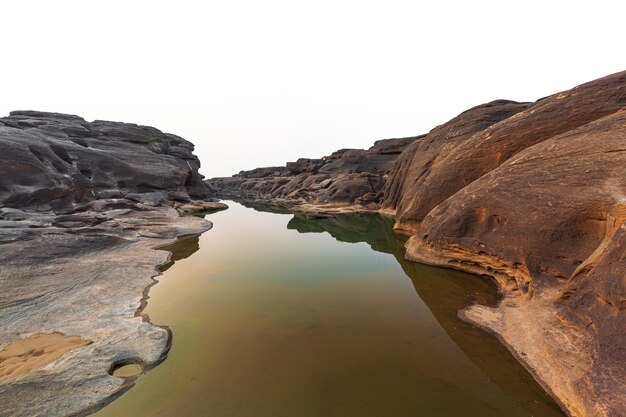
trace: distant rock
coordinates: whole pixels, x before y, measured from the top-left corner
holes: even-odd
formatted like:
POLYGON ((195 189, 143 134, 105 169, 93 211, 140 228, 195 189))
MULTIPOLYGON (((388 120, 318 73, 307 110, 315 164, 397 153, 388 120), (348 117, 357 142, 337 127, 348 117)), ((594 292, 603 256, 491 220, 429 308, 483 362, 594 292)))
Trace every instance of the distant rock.
POLYGON ((293 208, 300 207, 315 211, 326 211, 355 205, 363 209, 376 210, 382 199, 382 193, 385 177, 402 151, 417 137, 379 140, 369 150, 353 149, 341 149, 322 159, 299 159, 294 162, 289 162, 283 167, 258 168, 250 171, 243 171, 231 177, 209 179, 206 183, 215 194, 224 197, 233 197, 251 200, 279 202, 293 208))

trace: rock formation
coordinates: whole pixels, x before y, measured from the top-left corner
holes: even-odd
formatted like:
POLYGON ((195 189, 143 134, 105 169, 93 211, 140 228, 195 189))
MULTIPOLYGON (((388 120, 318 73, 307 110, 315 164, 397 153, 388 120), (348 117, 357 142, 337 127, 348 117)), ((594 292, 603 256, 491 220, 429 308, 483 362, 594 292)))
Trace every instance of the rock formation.
POLYGON ((224 197, 279 203, 294 209, 324 212, 346 209, 353 211, 355 207, 362 210, 377 209, 382 201, 382 192, 386 177, 394 162, 404 149, 417 138, 406 138, 379 140, 369 150, 353 149, 342 149, 320 159, 303 159, 287 163, 285 167, 258 168, 250 171, 243 171, 231 177, 210 179, 207 183, 214 193, 224 197))
POLYGON ((0 206, 41 210, 49 209, 60 210, 65 209, 74 210, 91 201, 106 198, 121 198, 153 205, 160 204, 168 200, 186 202, 192 198, 208 198, 210 194, 198 171, 201 162, 192 154, 193 146, 190 142, 171 134, 164 133, 154 128, 125 123, 95 121, 90 123, 77 116, 29 111, 15 111, 8 117, 0 119, 0 178, 0 206))
POLYGON ((102 121, 89 123, 76 116, 28 111, 13 113, 0 121, 0 318, 0 416, 37 416, 86 415, 122 393, 133 384, 134 378, 116 378, 109 374, 115 365, 137 363, 147 370, 164 359, 171 341, 169 329, 151 323, 141 313, 158 266, 168 262, 172 253, 156 248, 174 243, 179 236, 199 234, 211 227, 211 223, 199 217, 181 215, 224 208, 224 204, 205 200, 212 195, 198 173, 199 161, 193 154, 193 145, 185 140, 149 127, 102 121))
POLYGON ((622 382, 626 377, 625 315, 626 275, 624 232, 626 224, 626 113, 625 109, 557 135, 517 153, 499 166, 462 189, 437 206, 425 216, 407 246, 407 259, 488 275, 497 280, 506 296, 496 310, 472 309, 465 312, 466 317, 499 333, 535 372, 571 413, 578 416, 602 416, 617 415, 626 410, 626 393, 622 382))
MULTIPOLYGON (((626 74, 618 73, 542 99, 531 105, 527 104, 519 106, 511 104, 508 113, 498 112, 496 117, 470 114, 482 111, 480 106, 463 114, 440 127, 436 128, 425 138, 428 145, 415 145, 401 156, 404 162, 395 166, 385 190, 384 207, 395 209, 398 226, 410 232, 415 230, 424 217, 439 204, 455 193, 503 163, 520 151, 553 137, 614 113, 626 106, 626 74), (423 152, 422 147, 435 147, 435 151, 423 152), (478 122, 476 130, 472 133, 472 125, 478 122), (465 124, 466 115, 471 117, 467 122, 469 126, 465 124), (460 118, 461 128, 457 127, 460 118)), ((488 104, 485 113, 498 110, 488 104)))
MULTIPOLYGON (((460 312, 462 317, 497 335, 569 414, 576 416, 618 416, 626 414, 626 267, 626 72, 617 73, 531 103, 521 103, 499 100, 472 108, 421 137, 407 139, 393 167, 382 170, 374 193, 355 186, 339 212, 377 209, 395 217, 395 231, 409 237, 406 256, 409 260, 458 269, 494 278, 504 295, 497 307, 474 305, 460 312)), ((285 173, 276 169, 252 174, 241 173, 230 179, 208 180, 215 193, 279 204, 285 197, 295 202, 295 210, 331 202, 319 192, 326 186, 312 174, 280 192, 249 192, 249 189, 272 189, 266 186, 285 173)), ((320 168, 306 168, 313 174, 320 168)))

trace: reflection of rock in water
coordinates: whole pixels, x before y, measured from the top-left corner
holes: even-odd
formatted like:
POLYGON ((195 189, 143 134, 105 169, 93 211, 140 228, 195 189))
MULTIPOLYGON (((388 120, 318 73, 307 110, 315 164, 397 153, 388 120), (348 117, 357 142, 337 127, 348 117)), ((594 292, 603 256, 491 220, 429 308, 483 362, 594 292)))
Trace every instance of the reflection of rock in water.
POLYGON ((286 207, 282 205, 275 203, 262 203, 254 201, 248 200, 243 200, 237 199, 237 202, 245 207, 254 209, 256 211, 263 212, 267 212, 281 214, 292 214, 292 212, 286 207))
POLYGON ((404 240, 394 235, 392 230, 393 224, 393 220, 389 218, 376 215, 361 214, 355 215, 318 218, 313 218, 300 214, 296 214, 288 223, 288 229, 296 230, 301 233, 320 233, 327 232, 337 240, 342 242, 355 243, 364 242, 370 245, 375 251, 394 254, 403 248, 404 240))
POLYGON ((173 243, 165 246, 159 247, 160 250, 170 251, 172 254, 169 261, 158 269, 163 272, 170 268, 175 262, 186 258, 190 256, 194 253, 199 250, 199 235, 194 235, 180 238, 173 243))
MULTIPOLYGON (((369 214, 316 218, 312 218, 297 213, 288 223, 288 228, 303 233, 328 233, 338 241, 353 243, 364 242, 371 246, 373 250, 394 255, 403 270, 410 278, 417 293, 430 310, 437 321, 467 357, 504 391, 524 402, 528 401, 531 409, 531 403, 538 393, 547 397, 539 385, 532 382, 532 378, 515 359, 495 338, 459 319, 457 315, 458 311, 474 303, 494 305, 499 297, 494 283, 485 278, 449 269, 439 268, 408 261, 404 257, 405 253, 404 240, 393 233, 393 219, 377 215, 369 214)), ((560 408, 554 403, 555 410, 560 408)))

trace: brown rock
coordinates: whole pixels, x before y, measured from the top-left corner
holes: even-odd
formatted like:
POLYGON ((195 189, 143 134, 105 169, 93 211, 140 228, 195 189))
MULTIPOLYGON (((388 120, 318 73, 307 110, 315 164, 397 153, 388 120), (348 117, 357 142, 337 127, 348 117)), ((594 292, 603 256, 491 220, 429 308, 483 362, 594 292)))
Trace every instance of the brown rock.
POLYGON ((429 136, 434 135, 432 147, 444 149, 433 157, 430 150, 423 156, 416 151, 411 163, 395 167, 387 187, 384 206, 395 208, 397 215, 397 228, 413 232, 425 216, 435 207, 464 187, 501 164, 517 153, 533 145, 613 113, 626 106, 626 72, 621 72, 539 100, 533 106, 509 104, 494 114, 489 114, 491 109, 475 108, 442 126, 445 130, 440 133, 435 129, 429 136), (463 122, 466 117, 473 117, 478 110, 487 114, 478 114, 478 126, 475 119, 470 119, 469 125, 463 122), (460 122, 461 128, 455 127, 460 122))
POLYGON ((518 153, 500 166, 464 188, 432 210, 423 220, 417 233, 408 241, 407 256, 411 260, 454 268, 494 277, 508 296, 497 310, 498 320, 486 319, 484 313, 468 318, 498 333, 513 350, 526 353, 522 359, 574 416, 614 416, 626 411, 626 393, 622 382, 626 379, 626 359, 624 334, 626 330, 626 274, 624 229, 626 222, 626 109, 542 142, 518 153))

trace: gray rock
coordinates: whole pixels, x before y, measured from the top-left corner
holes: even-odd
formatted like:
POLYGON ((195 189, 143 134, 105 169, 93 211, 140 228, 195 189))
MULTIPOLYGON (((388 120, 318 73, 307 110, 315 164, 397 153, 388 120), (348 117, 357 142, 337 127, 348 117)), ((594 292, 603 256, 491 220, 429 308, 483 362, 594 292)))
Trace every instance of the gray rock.
POLYGON ((206 181, 210 189, 218 196, 261 201, 278 201, 292 207, 307 205, 306 211, 324 211, 347 206, 357 205, 366 209, 375 209, 382 200, 382 191, 385 177, 403 150, 418 137, 378 140, 369 150, 353 149, 342 149, 320 159, 301 158, 294 162, 288 162, 285 167, 258 168, 250 171, 242 171, 232 177, 210 179, 206 181))
POLYGON ((26 207, 37 210, 73 210, 88 202, 101 198, 128 198, 145 202, 154 205, 170 200, 186 202, 194 198, 206 199, 211 196, 198 171, 200 164, 193 152, 193 144, 179 137, 161 132, 155 128, 125 123, 100 121, 88 122, 77 116, 29 111, 15 111, 0 121, 0 206, 11 207, 26 207))
POLYGON ((28 365, 0 367, 0 416, 48 416, 85 415, 103 405, 133 385, 134 378, 115 378, 109 373, 114 366, 131 362, 140 364, 147 371, 165 358, 171 341, 170 329, 150 323, 141 313, 154 276, 159 275, 158 266, 171 263, 170 251, 156 249, 175 242, 178 237, 199 234, 211 228, 211 222, 189 215, 225 209, 225 204, 207 200, 212 194, 198 173, 199 164, 190 142, 154 128, 123 123, 97 121, 89 123, 77 116, 26 111, 20 111, 0 120, 0 317, 0 350, 49 333, 59 334, 82 343, 40 365, 37 354, 19 358, 28 365))
MULTIPOLYGON (((171 340, 168 329, 151 323, 141 315, 147 289, 156 282, 151 278, 159 274, 157 267, 169 262, 170 252, 155 248, 175 242, 177 236, 202 233, 211 227, 211 223, 197 217, 181 217, 173 207, 147 211, 83 212, 79 218, 56 222, 56 226, 34 229, 28 227, 38 215, 31 212, 26 220, 6 220, 0 232, 3 241, 0 260, 0 348, 38 333, 58 332, 68 336, 78 336, 92 343, 75 349, 46 365, 7 379, 0 378, 0 417, 85 415, 90 410, 96 409, 130 387, 135 380, 112 377, 109 372, 116 364, 139 363, 146 371, 165 359, 171 340)), ((49 215, 43 214, 43 223, 49 215)))

